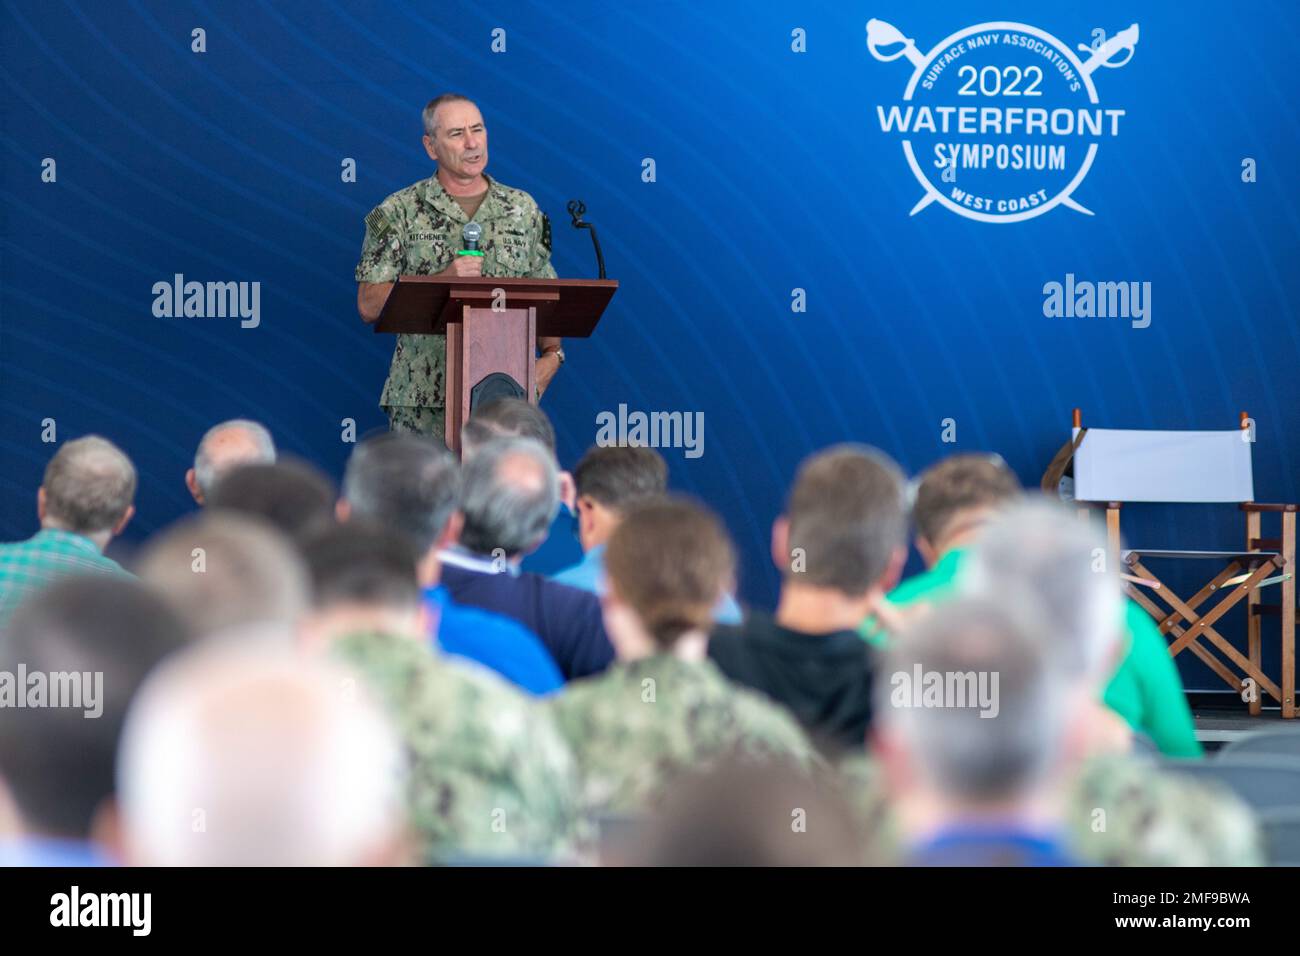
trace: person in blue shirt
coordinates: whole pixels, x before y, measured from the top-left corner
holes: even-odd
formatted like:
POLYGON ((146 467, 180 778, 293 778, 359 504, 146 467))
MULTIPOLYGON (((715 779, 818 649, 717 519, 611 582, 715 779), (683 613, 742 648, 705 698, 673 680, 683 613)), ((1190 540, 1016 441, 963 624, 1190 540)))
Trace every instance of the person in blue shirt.
POLYGON ((1064 812, 1057 798, 1060 785, 1078 765, 1066 743, 1077 727, 1079 701, 1042 634, 1050 631, 1049 619, 1027 594, 1024 601, 995 603, 984 597, 961 598, 938 607, 909 627, 905 639, 893 643, 878 674, 873 742, 908 850, 903 861, 918 866, 1078 866, 1064 839, 1064 812))
POLYGON ((461 452, 463 461, 468 461, 478 447, 495 437, 521 437, 530 438, 542 444, 555 460, 559 480, 560 504, 541 543, 522 559, 519 570, 550 576, 582 559, 582 552, 576 532, 575 498, 573 477, 559 466, 555 430, 547 415, 537 406, 518 399, 500 398, 476 407, 461 432, 461 452))
POLYGON ((32 676, 46 674, 46 706, 4 707, 0 729, 0 803, 9 803, 16 817, 16 832, 0 835, 0 866, 105 866, 114 863, 108 846, 114 814, 116 753, 132 696, 157 665, 190 642, 194 635, 177 613, 147 586, 126 575, 70 576, 35 593, 20 604, 0 636, 0 673, 14 674, 25 668, 28 679, 18 690, 31 698, 32 676))
POLYGON ((431 639, 441 651, 477 661, 522 688, 540 696, 562 687, 564 680, 555 658, 532 631, 508 617, 457 603, 443 584, 439 551, 456 540, 463 520, 457 508, 462 484, 455 456, 433 441, 415 434, 383 434, 357 445, 345 469, 342 497, 335 511, 342 522, 358 516, 408 536, 421 555, 419 573, 432 630, 431 639))
MULTIPOLYGON (((573 477, 576 499, 578 539, 585 553, 579 561, 550 576, 557 582, 597 594, 604 591, 604 557, 605 545, 628 511, 639 504, 665 495, 667 488, 667 468, 663 457, 652 448, 640 446, 600 446, 589 449, 574 469, 573 477)), ((733 596, 727 592, 721 598, 714 614, 715 623, 740 624, 742 613, 733 596)))

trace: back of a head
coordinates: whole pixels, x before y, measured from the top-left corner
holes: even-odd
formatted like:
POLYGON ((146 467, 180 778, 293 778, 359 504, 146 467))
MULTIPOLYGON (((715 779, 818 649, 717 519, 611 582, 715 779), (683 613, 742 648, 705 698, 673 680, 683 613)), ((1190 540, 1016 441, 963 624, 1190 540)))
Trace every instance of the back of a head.
POLYGON ((409 537, 422 555, 431 548, 445 529, 458 504, 461 488, 459 463, 446 448, 425 437, 396 433, 376 437, 362 442, 350 456, 344 475, 343 496, 350 508, 352 516, 377 522, 409 537))
POLYGON ((650 635, 662 647, 669 647, 687 631, 709 630, 715 604, 734 579, 735 559, 733 548, 721 523, 709 510, 688 500, 673 498, 651 502, 633 509, 618 526, 607 544, 604 563, 612 592, 635 612, 650 635))
POLYGON ((0 673, 17 674, 24 668, 29 680, 17 690, 29 699, 34 685, 45 688, 43 706, 5 707, 0 722, 0 773, 29 829, 76 840, 87 836, 98 807, 113 791, 116 748, 129 703, 138 686, 163 658, 187 644, 190 635, 185 625, 164 601, 141 583, 122 576, 65 578, 32 595, 21 604, 0 635, 0 673))
POLYGON ((962 566, 959 581, 962 592, 1006 602, 1006 595, 1028 591, 1050 616, 1053 623, 1049 652, 1060 657, 1063 667, 1078 680, 1108 680, 1121 631, 1123 598, 1117 573, 1107 566, 1106 542, 1099 529, 1081 520, 1067 507, 1036 495, 1001 514, 982 531, 962 566))
POLYGON ((211 509, 255 516, 263 519, 291 537, 301 534, 314 525, 333 520, 337 492, 332 482, 323 472, 308 463, 296 460, 282 460, 272 464, 252 464, 235 467, 221 477, 206 498, 206 504, 211 509))
POLYGON ((158 590, 187 621, 194 632, 201 636, 257 623, 293 624, 307 608, 309 590, 306 572, 293 546, 278 530, 258 519, 230 513, 207 513, 181 520, 148 543, 135 571, 158 590))
POLYGON ((467 460, 486 442, 499 437, 519 437, 530 438, 542 444, 554 457, 557 445, 554 428, 546 414, 537 406, 520 399, 510 398, 500 398, 477 407, 473 410, 462 431, 461 438, 462 458, 467 460))
POLYGON ((786 514, 789 524, 788 547, 803 559, 796 565, 787 562, 783 573, 788 582, 835 589, 849 596, 863 595, 886 573, 893 553, 905 543, 907 517, 903 476, 897 465, 885 454, 865 446, 838 445, 811 456, 801 465, 788 499, 786 514))
POLYGON ((459 543, 477 555, 499 553, 512 557, 533 550, 545 537, 559 508, 559 478, 553 455, 541 444, 529 438, 496 438, 486 443, 462 465, 461 510, 465 519, 459 543))
POLYGON ((274 441, 266 427, 257 422, 246 419, 233 419, 218 424, 208 430, 199 443, 194 462, 195 480, 206 500, 222 476, 240 465, 273 464, 277 457, 274 441))
POLYGON ((661 454, 654 449, 643 446, 599 446, 590 448, 572 471, 577 495, 590 498, 606 508, 621 512, 642 501, 663 495, 667 487, 667 466, 661 454))
POLYGON ((1045 649, 1049 641, 1041 632, 1046 618, 1036 609, 1032 597, 1027 596, 1013 605, 996 604, 987 599, 957 598, 920 617, 890 646, 877 680, 875 712, 884 732, 897 735, 927 785, 953 801, 974 805, 996 804, 1028 794, 1059 764, 1067 708, 1061 706, 1062 675, 1045 649))
POLYGON ((112 530, 123 517, 133 501, 137 484, 136 470, 128 457, 116 445, 101 437, 92 435, 64 443, 46 466, 42 483, 44 489, 46 518, 64 529, 84 535, 97 534, 112 530))
POLYGON ((633 846, 630 862, 635 865, 730 867, 767 866, 860 866, 864 861, 863 841, 849 807, 835 790, 780 761, 727 760, 707 770, 679 777, 644 825, 633 846))
POLYGON ((146 684, 128 716, 119 763, 119 789, 127 860, 134 865, 195 866, 318 866, 365 865, 389 861, 401 817, 401 746, 392 728, 349 672, 323 659, 299 657, 287 649, 288 634, 281 641, 230 642, 202 645, 163 666, 146 684))
POLYGON ((299 542, 311 580, 313 604, 319 610, 342 606, 357 606, 406 611, 419 607, 421 599, 417 570, 420 555, 407 537, 382 525, 362 519, 354 519, 342 524, 322 527, 299 542))
POLYGON ((1000 507, 1013 501, 1021 494, 1021 487, 1016 476, 999 456, 982 454, 959 454, 945 459, 925 470, 920 477, 911 513, 918 535, 934 545, 955 531, 955 520, 973 511, 1000 507))

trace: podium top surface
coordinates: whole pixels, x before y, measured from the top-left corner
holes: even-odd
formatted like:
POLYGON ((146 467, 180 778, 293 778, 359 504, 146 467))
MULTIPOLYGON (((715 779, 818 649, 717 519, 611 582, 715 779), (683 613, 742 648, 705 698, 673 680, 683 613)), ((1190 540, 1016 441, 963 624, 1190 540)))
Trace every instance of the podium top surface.
POLYGON ((618 286, 617 280, 509 278, 491 277, 399 276, 374 327, 377 333, 400 334, 445 334, 447 322, 459 321, 462 306, 489 308, 498 297, 497 290, 504 290, 504 304, 507 309, 537 307, 537 336, 576 337, 590 336, 618 286))

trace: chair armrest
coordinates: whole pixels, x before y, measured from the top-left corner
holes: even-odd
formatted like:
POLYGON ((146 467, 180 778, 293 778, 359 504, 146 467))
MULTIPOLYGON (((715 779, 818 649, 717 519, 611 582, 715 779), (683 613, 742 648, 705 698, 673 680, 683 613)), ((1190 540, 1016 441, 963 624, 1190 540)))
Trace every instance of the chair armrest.
POLYGON ((1244 502, 1239 504, 1239 509, 1248 512, 1295 512, 1300 510, 1300 506, 1295 504, 1244 502))

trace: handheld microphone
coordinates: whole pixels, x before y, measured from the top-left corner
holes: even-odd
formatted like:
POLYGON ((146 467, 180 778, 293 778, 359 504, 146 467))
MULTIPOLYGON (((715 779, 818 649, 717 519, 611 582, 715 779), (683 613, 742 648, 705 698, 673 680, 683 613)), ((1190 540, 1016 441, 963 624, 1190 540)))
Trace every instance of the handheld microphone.
POLYGON ((479 250, 479 243, 482 233, 482 226, 476 222, 472 221, 463 226, 462 235, 464 246, 464 251, 481 255, 482 254, 479 250))

